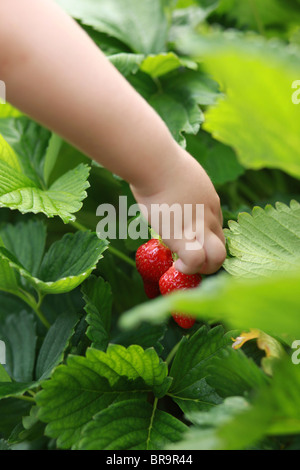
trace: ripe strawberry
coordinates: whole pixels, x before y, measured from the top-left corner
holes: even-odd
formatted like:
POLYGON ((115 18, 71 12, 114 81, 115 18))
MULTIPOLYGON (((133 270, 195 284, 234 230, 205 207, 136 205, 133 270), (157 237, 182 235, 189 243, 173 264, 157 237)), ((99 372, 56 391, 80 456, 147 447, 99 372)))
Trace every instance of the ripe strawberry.
POLYGON ((160 277, 172 266, 173 262, 172 253, 170 249, 165 246, 157 239, 152 239, 139 247, 136 253, 136 266, 138 271, 141 275, 144 281, 159 282, 160 277))
MULTIPOLYGON (((159 284, 160 291, 163 296, 173 291, 187 289, 197 287, 200 283, 202 279, 200 274, 196 274, 190 275, 184 274, 177 270, 172 265, 168 270, 160 279, 159 284)), ((172 315, 177 324, 183 328, 187 329, 192 327, 196 320, 191 316, 183 314, 177 312, 173 312, 172 315)))
POLYGON ((152 299, 155 298, 160 295, 160 293, 159 286, 157 282, 147 281, 148 280, 144 281, 144 289, 146 294, 148 298, 152 299))

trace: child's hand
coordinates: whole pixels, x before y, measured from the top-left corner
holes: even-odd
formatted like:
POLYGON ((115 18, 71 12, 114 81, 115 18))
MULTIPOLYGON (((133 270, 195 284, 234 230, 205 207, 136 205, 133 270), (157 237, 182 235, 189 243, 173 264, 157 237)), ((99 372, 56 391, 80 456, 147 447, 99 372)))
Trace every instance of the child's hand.
MULTIPOLYGON (((178 239, 173 235, 163 238, 170 249, 178 254, 176 268, 187 274, 197 272, 208 274, 217 271, 225 259, 225 248, 219 199, 209 178, 200 165, 175 142, 169 130, 160 117, 115 68, 81 28, 53 1, 28 0, 24 3, 17 0, 0 1, 0 43, 6 46, 0 48, 0 60, 1 78, 6 83, 8 101, 40 123, 52 130, 86 154, 130 183, 134 194, 138 202, 146 205, 149 211, 152 204, 183 204, 204 204, 204 230, 198 229, 195 238, 201 241, 204 234, 204 244, 193 250, 187 250, 187 244, 191 241, 184 238, 178 239)), ((196 224, 196 214, 186 221, 179 228, 194 230, 196 224)), ((154 221, 148 218, 154 229, 161 233, 154 221)))
POLYGON ((162 239, 170 249, 177 254, 179 258, 175 265, 177 269, 186 274, 191 274, 198 272, 205 274, 210 274, 217 271, 223 263, 226 257, 225 240, 222 229, 222 215, 219 198, 207 174, 194 158, 178 146, 178 155, 174 157, 172 164, 168 171, 157 173, 155 181, 155 191, 151 193, 151 188, 131 188, 138 203, 146 206, 149 214, 148 221, 157 232, 161 234, 162 228, 161 224, 157 225, 151 218, 150 212, 152 204, 167 204, 169 207, 176 203, 182 205, 193 204, 193 216, 186 221, 182 216, 183 225, 182 230, 183 236, 180 240, 173 238, 175 227, 171 225, 171 237, 162 239), (194 239, 199 241, 198 246, 192 250, 187 250, 187 243, 192 242, 184 237, 184 231, 190 229, 195 231, 194 239), (196 204, 204 204, 204 224, 196 223, 196 204), (200 233, 202 224, 205 233, 200 233), (203 247, 201 242, 203 239, 203 247))

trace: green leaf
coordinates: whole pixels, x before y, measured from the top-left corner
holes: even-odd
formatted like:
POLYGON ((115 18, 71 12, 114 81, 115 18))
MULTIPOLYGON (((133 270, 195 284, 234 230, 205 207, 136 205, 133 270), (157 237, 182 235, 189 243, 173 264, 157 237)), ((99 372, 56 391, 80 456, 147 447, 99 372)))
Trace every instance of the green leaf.
POLYGON ((201 75, 195 71, 183 71, 179 74, 176 70, 173 77, 171 73, 155 81, 146 73, 140 72, 127 78, 136 89, 160 115, 167 125, 174 138, 183 146, 185 146, 185 139, 183 133, 195 134, 199 131, 200 125, 203 121, 203 114, 198 105, 202 102, 206 102, 212 99, 212 91, 208 91, 209 86, 205 85, 203 90, 203 74, 201 75), (190 77, 189 72, 194 75, 190 77), (180 75, 180 79, 175 78, 180 75))
MULTIPOLYGON (((185 434, 183 440, 167 448, 174 450, 210 450, 214 449, 225 450, 220 441, 218 434, 218 428, 224 426, 234 418, 234 416, 239 415, 250 407, 249 403, 242 397, 231 397, 226 399, 223 403, 207 412, 192 413, 188 418, 199 425, 190 428, 185 434)), ((243 426, 247 426, 245 422, 243 426)))
POLYGON ((12 381, 9 375, 1 363, 0 366, 0 382, 10 382, 12 381))
POLYGON ((162 396, 166 393, 166 389, 170 387, 170 381, 167 377, 168 373, 166 363, 162 362, 153 348, 143 350, 139 345, 132 345, 126 348, 120 345, 116 345, 110 344, 105 354, 104 352, 91 349, 87 351, 87 358, 98 363, 98 369, 102 376, 107 378, 112 386, 121 376, 125 376, 130 380, 142 378, 146 385, 158 396, 162 396))
POLYGON ((0 382, 0 399, 6 398, 17 397, 22 395, 27 391, 35 387, 36 384, 33 382, 24 383, 18 382, 0 382))
POLYGON ((222 351, 217 356, 213 358, 208 368, 207 383, 222 397, 236 396, 240 395, 242 396, 251 390, 260 388, 263 385, 268 382, 268 378, 264 373, 252 359, 247 357, 241 350, 235 350, 229 347, 222 351))
POLYGON ((35 183, 35 185, 39 187, 44 184, 44 167, 46 151, 51 136, 51 132, 25 116, 23 116, 16 118, 12 117, 5 119, 0 119, 0 132, 2 136, 16 153, 22 169, 22 173, 35 183))
MULTIPOLYGON (((47 189, 42 181, 44 148, 39 148, 39 137, 36 146, 29 145, 19 141, 20 135, 16 137, 17 141, 15 145, 20 154, 20 162, 14 151, 4 139, 0 136, 0 207, 8 207, 11 209, 17 209, 23 213, 31 212, 36 213, 42 212, 49 217, 57 215, 66 223, 71 220, 75 220, 73 213, 78 211, 82 206, 82 200, 87 196, 85 191, 89 186, 87 180, 89 173, 89 166, 82 164, 69 171, 58 179, 47 189)), ((47 133, 47 144, 49 136, 47 133)))
POLYGON ((90 276, 83 286, 82 290, 84 299, 86 303, 85 310, 87 313, 86 321, 89 325, 86 333, 88 337, 92 342, 92 347, 101 350, 106 350, 109 340, 111 319, 112 301, 112 295, 110 285, 101 278, 97 278, 93 276, 90 276))
POLYGON ((220 0, 216 13, 224 15, 230 20, 236 22, 239 27, 247 27, 263 33, 267 30, 269 34, 274 35, 289 30, 293 24, 299 24, 300 18, 299 8, 290 2, 284 2, 280 0, 264 0, 264 2, 256 1, 254 3, 248 2, 242 2, 238 0, 220 0))
POLYGON ((1 158, 2 162, 7 164, 8 165, 13 169, 19 172, 21 169, 17 156, 13 149, 9 145, 0 133, 0 148, 1 158))
POLYGON ((45 156, 45 158, 43 176, 44 180, 48 186, 50 176, 52 171, 54 167, 61 148, 63 142, 61 138, 56 134, 52 132, 48 145, 45 156))
POLYGON ((187 149, 197 160, 201 164, 208 174, 214 185, 221 185, 235 180, 246 171, 238 161, 235 152, 229 147, 215 141, 214 139, 210 138, 208 134, 199 132, 196 136, 190 135, 186 135, 187 149))
POLYGON ((35 362, 36 336, 36 324, 33 316, 24 311, 23 312, 8 315, 5 321, 0 324, 0 339, 3 340, 6 346, 6 363, 5 368, 11 378, 18 382, 30 382, 33 378, 33 371, 35 362))
POLYGON ((206 69, 221 86, 224 96, 218 100, 217 105, 210 108, 206 113, 204 129, 212 133, 215 138, 235 149, 241 163, 247 168, 258 169, 265 167, 278 168, 296 177, 300 178, 300 109, 292 101, 292 84, 300 74, 300 68, 299 51, 279 43, 267 42, 261 38, 244 36, 233 33, 215 35, 209 40, 193 36, 185 45, 185 49, 196 55, 201 57, 206 69))
POLYGON ((37 277, 33 276, 18 260, 14 255, 5 248, 0 247, 0 256, 14 268, 38 290, 45 293, 63 293, 72 290, 85 280, 95 268, 98 261, 103 257, 102 253, 107 247, 107 242, 99 239, 95 233, 78 231, 74 234, 66 233, 61 240, 53 243, 43 259, 38 271, 37 277))
POLYGON ((193 70, 189 70, 186 68, 182 68, 172 74, 161 78, 163 87, 166 91, 166 92, 176 96, 182 95, 184 97, 189 97, 199 105, 210 105, 215 104, 220 95, 219 86, 217 82, 211 79, 208 75, 201 71, 193 70))
POLYGON ((202 282, 200 287, 182 292, 178 292, 146 303, 133 308, 121 318, 121 326, 125 328, 131 328, 143 321, 159 324, 174 310, 193 315, 199 319, 210 319, 214 321, 220 320, 226 323, 230 328, 241 329, 258 328, 270 335, 276 336, 291 344, 296 339, 300 337, 299 314, 300 302, 298 292, 298 288, 300 280, 300 272, 298 271, 267 278, 240 279, 224 274, 207 279, 202 282))
POLYGON ((222 327, 217 327, 210 330, 203 325, 190 339, 183 337, 172 364, 170 375, 173 379, 169 394, 184 411, 195 409, 201 410, 206 409, 223 401, 206 382, 205 379, 207 375, 207 368, 215 356, 219 354, 221 350, 229 345, 230 339, 229 333, 224 336, 224 331, 222 327))
POLYGON ((125 77, 132 73, 136 73, 138 70, 145 56, 140 54, 124 53, 120 53, 108 56, 107 57, 110 61, 125 77))
POLYGON ((198 422, 199 428, 194 428, 186 434, 184 442, 178 444, 179 449, 202 449, 205 444, 207 449, 228 450, 243 450, 258 442, 267 435, 299 434, 300 428, 299 398, 300 370, 289 359, 278 362, 272 381, 259 388, 251 403, 242 403, 241 397, 237 403, 237 398, 228 398, 223 404, 211 411, 209 415, 201 414, 192 418, 198 422), (195 443, 195 447, 190 447, 195 443), (211 427, 208 431, 207 426, 211 427))
POLYGON ((96 415, 93 420, 83 429, 83 437, 80 443, 80 450, 154 450, 163 449, 165 445, 179 440, 183 432, 187 430, 187 426, 166 412, 154 409, 151 405, 140 400, 127 400, 110 406, 96 415))
POLYGON ((274 209, 270 204, 264 209, 257 207, 254 208, 251 215, 247 213, 241 213, 238 217, 238 222, 230 221, 229 226, 230 230, 225 230, 229 250, 231 257, 226 260, 224 264, 225 269, 231 274, 236 276, 245 277, 269 276, 282 271, 287 272, 295 269, 300 266, 300 205, 297 201, 292 201, 289 207, 281 203, 277 203, 274 209))
POLYGON ((23 416, 29 413, 32 404, 28 402, 14 398, 10 398, 6 399, 0 399, 0 413, 1 417, 0 424, 0 433, 5 439, 9 439, 10 435, 13 430, 21 421, 23 416))
POLYGON ((153 77, 159 77, 179 68, 182 64, 183 65, 179 57, 173 52, 169 52, 167 53, 163 53, 155 55, 148 55, 144 60, 141 65, 141 70, 146 73, 153 77))
POLYGON ((82 429, 91 420, 94 415, 114 402, 131 398, 137 398, 145 401, 147 393, 153 389, 161 392, 169 384, 166 364, 161 363, 154 350, 144 350, 136 345, 126 349, 116 345, 111 345, 106 353, 93 349, 88 349, 86 357, 68 355, 67 365, 62 365, 57 368, 49 381, 43 383, 43 390, 37 396, 37 403, 40 407, 39 418, 48 424, 46 430, 47 435, 58 439, 58 445, 63 448, 75 447, 80 439, 82 429))
POLYGON ((48 331, 38 355, 35 374, 38 381, 42 381, 50 376, 53 369, 63 360, 64 352, 68 345, 71 337, 74 333, 75 324, 78 322, 78 315, 69 312, 64 314, 60 314, 55 322, 48 331))
POLYGON ((157 352, 161 352, 162 346, 159 342, 164 338, 167 328, 164 324, 156 326, 147 324, 139 325, 139 328, 133 329, 129 331, 121 331, 111 338, 111 342, 116 344, 120 344, 126 347, 130 346, 131 344, 135 344, 140 346, 146 349, 150 347, 154 347, 157 352))
POLYGON ((21 222, 15 225, 7 224, 2 228, 0 230, 0 235, 4 245, 18 260, 27 270, 31 272, 33 276, 37 275, 45 249, 46 237, 46 227, 43 222, 36 220, 30 220, 25 223, 21 222))
MULTIPOLYGON (((18 289, 18 285, 16 277, 14 272, 10 267, 8 261, 6 261, 2 259, 0 263, 0 290, 3 291, 10 293, 15 293, 18 289)), ((0 247, 3 246, 3 243, 0 237, 0 247)))
POLYGON ((190 415, 195 412, 208 410, 222 403, 222 398, 218 394, 213 387, 212 387, 207 383, 206 379, 200 379, 187 389, 177 395, 169 394, 192 423, 193 421, 190 415))
POLYGON ((3 119, 9 117, 18 117, 22 115, 22 113, 18 110, 8 103, 2 103, 0 107, 0 119, 3 119))
POLYGON ((185 141, 182 132, 197 134, 198 131, 203 120, 203 115, 195 101, 194 101, 188 96, 182 96, 179 100, 179 95, 175 97, 164 94, 162 95, 155 95, 150 98, 149 103, 164 120, 175 140, 184 145, 185 141))
POLYGON ((127 0, 125 9, 122 0, 103 0, 99 3, 92 0, 77 0, 76 2, 69 0, 56 0, 70 15, 79 20, 84 24, 92 26, 97 30, 108 34, 122 41, 130 47, 133 51, 148 54, 152 53, 156 54, 164 51, 166 46, 167 36, 167 18, 163 10, 164 2, 161 0, 143 0, 143 2, 136 0, 127 0))

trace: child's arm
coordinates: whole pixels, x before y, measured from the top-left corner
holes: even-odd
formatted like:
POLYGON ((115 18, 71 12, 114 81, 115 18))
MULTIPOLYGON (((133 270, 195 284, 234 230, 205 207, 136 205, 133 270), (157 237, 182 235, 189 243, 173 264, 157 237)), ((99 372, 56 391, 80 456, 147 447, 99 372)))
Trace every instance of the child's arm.
POLYGON ((150 106, 128 83, 80 27, 51 0, 0 0, 0 79, 6 83, 8 101, 33 118, 54 131, 110 170, 128 181, 138 202, 146 204, 179 203, 205 204, 205 237, 204 248, 196 251, 186 251, 185 240, 167 240, 169 247, 179 255, 178 268, 187 273, 198 271, 208 273, 216 271, 224 261, 225 252, 219 199, 210 180, 200 165, 174 141, 165 124, 150 106))

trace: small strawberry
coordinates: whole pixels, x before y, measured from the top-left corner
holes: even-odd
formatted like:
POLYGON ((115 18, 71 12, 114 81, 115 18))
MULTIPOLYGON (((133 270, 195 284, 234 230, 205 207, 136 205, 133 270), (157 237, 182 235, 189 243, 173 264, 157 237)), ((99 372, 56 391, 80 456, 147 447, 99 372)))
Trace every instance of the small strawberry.
POLYGON ((148 298, 151 299, 158 297, 160 295, 159 284, 156 282, 149 281, 145 280, 147 281, 143 281, 144 287, 145 292, 148 298))
MULTIPOLYGON (((168 271, 160 278, 159 285, 160 291, 163 296, 173 291, 193 288, 198 286, 202 279, 200 274, 196 274, 190 275, 184 274, 179 271, 175 269, 174 265, 168 269, 168 271)), ((183 314, 177 312, 173 312, 172 315, 176 323, 183 328, 187 329, 192 327, 195 323, 195 319, 189 315, 183 314)))
POLYGON ((171 250, 164 245, 157 239, 151 239, 146 243, 140 246, 136 253, 136 266, 138 271, 142 277, 144 281, 149 281, 158 283, 161 276, 172 266, 173 262, 172 254, 171 250))

